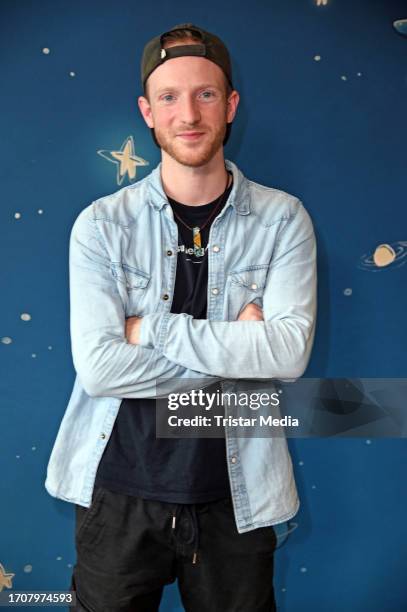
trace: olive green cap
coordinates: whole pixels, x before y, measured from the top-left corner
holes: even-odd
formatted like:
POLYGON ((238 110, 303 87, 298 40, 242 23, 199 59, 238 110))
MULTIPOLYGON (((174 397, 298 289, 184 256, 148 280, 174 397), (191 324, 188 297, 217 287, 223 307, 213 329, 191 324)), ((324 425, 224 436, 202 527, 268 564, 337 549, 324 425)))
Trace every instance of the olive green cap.
POLYGON ((230 85, 233 90, 232 77, 232 72, 230 56, 226 47, 219 37, 200 28, 190 23, 176 25, 168 31, 152 39, 145 45, 141 62, 141 78, 143 91, 145 91, 146 80, 155 69, 166 61, 173 58, 184 56, 199 56, 204 57, 215 63, 222 69, 226 76, 230 85), (199 43, 193 43, 185 45, 178 45, 164 48, 164 37, 174 31, 185 29, 191 30, 195 36, 202 41, 199 43))

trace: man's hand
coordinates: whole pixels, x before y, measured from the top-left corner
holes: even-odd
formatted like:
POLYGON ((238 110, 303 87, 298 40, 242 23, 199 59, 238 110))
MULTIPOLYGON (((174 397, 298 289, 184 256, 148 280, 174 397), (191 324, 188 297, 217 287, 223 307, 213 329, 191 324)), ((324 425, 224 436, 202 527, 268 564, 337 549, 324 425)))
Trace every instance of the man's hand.
POLYGON ((139 344, 140 338, 140 329, 141 325, 142 317, 133 316, 126 319, 125 324, 125 335, 128 343, 133 344, 139 344))
POLYGON ((263 315, 263 311, 257 304, 253 303, 248 303, 242 310, 239 315, 237 320, 246 320, 263 321, 264 319, 263 315))

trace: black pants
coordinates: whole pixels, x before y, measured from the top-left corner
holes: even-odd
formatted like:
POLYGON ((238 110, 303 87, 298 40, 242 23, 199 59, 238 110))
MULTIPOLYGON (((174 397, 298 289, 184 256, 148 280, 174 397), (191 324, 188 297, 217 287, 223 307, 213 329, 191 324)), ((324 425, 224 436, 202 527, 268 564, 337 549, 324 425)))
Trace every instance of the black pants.
POLYGON ((182 602, 186 612, 275 612, 273 581, 273 556, 276 545, 276 536, 273 527, 264 527, 240 535, 236 529, 231 498, 201 504, 177 504, 146 500, 113 492, 102 487, 95 487, 91 507, 76 506, 76 538, 77 560, 73 570, 71 589, 77 592, 77 606, 69 609, 78 612, 158 612, 164 586, 177 580, 182 602))

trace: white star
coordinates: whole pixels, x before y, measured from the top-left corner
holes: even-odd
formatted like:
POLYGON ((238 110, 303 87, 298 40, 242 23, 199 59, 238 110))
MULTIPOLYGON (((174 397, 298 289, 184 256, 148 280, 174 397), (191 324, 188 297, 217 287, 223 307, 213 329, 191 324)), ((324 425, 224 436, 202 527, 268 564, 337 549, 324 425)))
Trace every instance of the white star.
POLYGON ((12 578, 16 575, 13 573, 6 573, 1 563, 0 564, 0 592, 2 591, 4 587, 11 589, 12 587, 12 578))
POLYGON ((126 139, 121 146, 120 150, 108 151, 110 150, 98 150, 97 153, 109 161, 117 165, 117 184, 120 186, 127 173, 130 181, 136 178, 136 166, 144 166, 149 164, 149 162, 142 158, 135 155, 134 142, 133 138, 130 134, 126 139))

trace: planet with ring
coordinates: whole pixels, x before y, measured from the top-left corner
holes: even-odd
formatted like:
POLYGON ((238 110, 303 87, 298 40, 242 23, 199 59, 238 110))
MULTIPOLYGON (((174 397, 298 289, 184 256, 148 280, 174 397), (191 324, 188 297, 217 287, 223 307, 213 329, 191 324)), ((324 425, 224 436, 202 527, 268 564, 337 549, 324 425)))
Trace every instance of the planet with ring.
POLYGON ((407 241, 399 241, 390 244, 386 243, 378 245, 372 253, 365 254, 360 258, 359 267, 366 270, 373 271, 378 271, 384 268, 393 267, 398 267, 405 264, 407 260, 407 241))
POLYGON ((404 36, 407 36, 407 19, 400 19, 393 22, 393 26, 398 33, 404 36))

